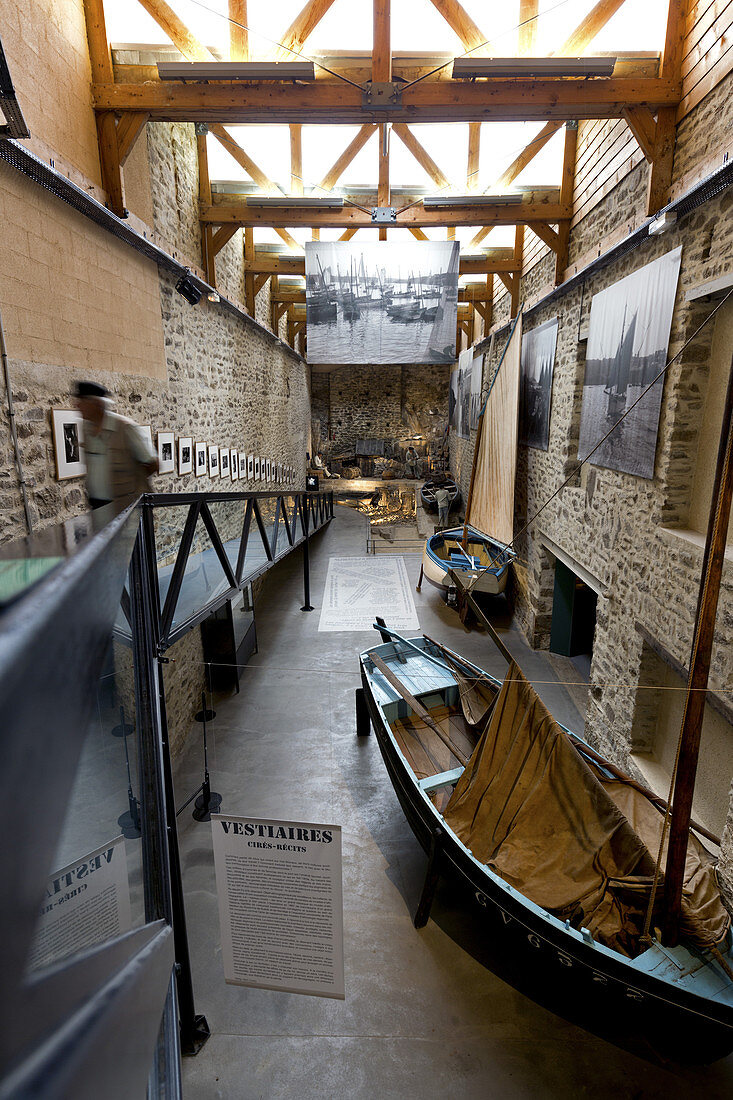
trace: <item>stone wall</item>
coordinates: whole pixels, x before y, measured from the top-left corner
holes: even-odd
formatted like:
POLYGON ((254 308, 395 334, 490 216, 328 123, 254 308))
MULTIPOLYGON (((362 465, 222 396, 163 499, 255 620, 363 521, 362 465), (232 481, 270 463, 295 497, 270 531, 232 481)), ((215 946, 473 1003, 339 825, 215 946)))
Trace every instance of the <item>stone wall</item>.
MULTIPOLYGON (((525 332, 559 316, 548 452, 520 446, 515 511, 515 534, 530 520, 530 530, 517 538, 518 564, 514 574, 517 618, 534 646, 548 647, 553 598, 554 544, 596 582, 599 594, 586 723, 588 740, 640 777, 637 753, 650 745, 649 714, 640 701, 649 665, 647 638, 674 668, 688 668, 702 559, 702 535, 688 529, 699 441, 706 428, 704 417, 714 323, 698 331, 717 304, 716 300, 685 301, 689 288, 733 272, 733 192, 731 188, 680 219, 672 231, 646 242, 525 317, 525 332), (561 490, 562 482, 576 470, 586 343, 584 337, 593 295, 682 244, 682 263, 669 344, 669 358, 684 350, 666 372, 653 478, 647 480, 589 463, 561 490)), ((603 238, 643 222, 647 167, 642 165, 634 170, 571 231, 570 260, 591 256, 603 238)), ((731 110, 733 79, 729 77, 678 128, 675 176, 690 174, 697 158, 722 141, 731 110)), ((733 556, 725 562, 709 682, 724 713, 733 683, 730 648, 733 620, 733 556)), ((462 489, 466 490, 474 441, 451 440, 451 463, 462 489)), ((522 279, 522 299, 531 298, 550 282, 552 257, 546 257, 522 279)), ((722 877, 733 890, 733 812, 729 812, 723 839, 722 877)), ((485 382, 506 341, 507 330, 498 333, 484 369, 485 382)), ((508 301, 505 295, 497 320, 505 318, 508 301)))
POLYGON ((319 426, 323 452, 338 453, 348 451, 359 438, 375 438, 403 444, 408 436, 422 436, 433 445, 440 442, 447 418, 449 366, 434 364, 412 364, 403 366, 379 365, 337 367, 328 373, 313 372, 313 415, 319 426))

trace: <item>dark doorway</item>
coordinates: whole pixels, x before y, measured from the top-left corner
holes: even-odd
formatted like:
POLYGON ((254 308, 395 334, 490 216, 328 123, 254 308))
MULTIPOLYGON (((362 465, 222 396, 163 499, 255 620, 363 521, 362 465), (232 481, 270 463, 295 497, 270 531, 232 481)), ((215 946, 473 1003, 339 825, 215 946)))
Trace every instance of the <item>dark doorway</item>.
POLYGON ((560 560, 556 560, 550 644, 550 651, 569 657, 589 657, 592 653, 596 619, 597 593, 560 560))

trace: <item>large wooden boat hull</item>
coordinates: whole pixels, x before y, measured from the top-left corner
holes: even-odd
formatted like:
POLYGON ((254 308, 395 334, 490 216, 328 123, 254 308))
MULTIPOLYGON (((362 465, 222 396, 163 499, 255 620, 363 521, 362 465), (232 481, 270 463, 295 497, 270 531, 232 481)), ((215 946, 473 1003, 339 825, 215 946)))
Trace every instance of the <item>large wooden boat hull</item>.
MULTIPOLYGON (((583 1019, 591 1028, 596 1021, 616 1019, 627 1023, 627 1032, 642 1035, 662 1052, 679 1061, 711 1062, 733 1051, 733 993, 720 1000, 709 994, 724 987, 725 975, 699 963, 684 948, 665 949, 656 944, 635 959, 625 958, 563 923, 519 893, 479 862, 457 837, 426 793, 422 790, 397 743, 382 705, 377 700, 369 652, 360 654, 362 684, 369 715, 390 780, 413 833, 430 858, 435 871, 455 881, 487 926, 487 932, 514 954, 514 963, 530 972, 555 973, 557 982, 565 988, 570 984, 583 1007, 583 1019)), ((370 651, 387 659, 396 652, 392 642, 370 651)), ((466 669, 482 675, 499 689, 499 682, 460 657, 466 669)), ((425 639, 412 639, 413 644, 424 649, 425 639)), ((733 961, 730 950, 725 957, 729 966, 733 961)))
POLYGON ((472 528, 468 528, 469 539, 480 545, 488 566, 472 567, 466 559, 459 554, 451 560, 443 557, 441 553, 446 544, 462 542, 463 526, 442 531, 428 538, 423 552, 422 567, 424 577, 436 587, 445 590, 453 584, 449 570, 458 575, 466 587, 470 586, 473 593, 500 594, 505 590, 508 579, 510 565, 515 555, 500 543, 491 539, 472 528))

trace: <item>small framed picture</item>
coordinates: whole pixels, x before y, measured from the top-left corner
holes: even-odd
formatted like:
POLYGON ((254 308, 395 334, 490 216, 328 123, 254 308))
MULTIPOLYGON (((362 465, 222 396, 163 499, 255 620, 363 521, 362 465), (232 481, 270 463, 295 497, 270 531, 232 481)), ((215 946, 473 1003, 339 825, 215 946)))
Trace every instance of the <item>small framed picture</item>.
POLYGON ((256 481, 260 480, 260 457, 255 455, 253 466, 253 479, 256 481))
POLYGON ((247 471, 246 476, 250 479, 254 478, 254 454, 250 454, 246 456, 247 467, 247 471))
POLYGON ((228 448, 220 448, 220 477, 230 477, 230 453, 228 448))
POLYGON ((272 479, 272 463, 270 459, 266 459, 266 479, 269 483, 272 479))
POLYGON ((155 452, 153 441, 152 429, 150 425, 141 425, 137 428, 144 438, 151 454, 155 452))
POLYGON ((159 466, 158 473, 163 474, 173 472, 175 468, 174 453, 174 432, 158 432, 157 437, 157 446, 159 466))
POLYGON ((195 445, 195 473, 197 476, 206 475, 207 471, 207 444, 204 442, 197 442, 195 445))
POLYGON ((230 469, 231 477, 234 481, 239 479, 239 475, 238 454, 236 450, 232 449, 230 451, 230 469))
POLYGON ((251 471, 248 475, 247 464, 247 455, 243 452, 239 452, 239 475, 240 479, 244 479, 251 475, 251 471))
POLYGON ((260 474, 261 480, 266 480, 266 459, 260 455, 260 474))
POLYGON ((220 477, 219 462, 219 449, 217 445, 208 445, 209 473, 209 477, 220 477))
POLYGON ((192 473, 193 469, 193 441, 191 437, 179 437, 178 442, 178 474, 183 475, 192 473))
POLYGON ((63 410, 53 409, 52 414, 52 427, 57 476, 57 480, 65 480, 85 475, 86 470, 83 451, 83 419, 79 410, 63 410))

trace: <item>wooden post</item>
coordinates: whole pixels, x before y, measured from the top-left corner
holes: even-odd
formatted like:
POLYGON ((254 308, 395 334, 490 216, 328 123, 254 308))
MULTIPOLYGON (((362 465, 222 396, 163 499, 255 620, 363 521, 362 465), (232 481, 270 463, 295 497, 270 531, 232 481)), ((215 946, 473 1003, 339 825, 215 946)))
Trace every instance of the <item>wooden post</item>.
MULTIPOLYGON (((196 136, 199 177, 199 185, 198 196, 200 205, 211 205, 212 197, 208 167, 207 134, 206 125, 196 124, 196 136)), ((213 231, 213 226, 207 223, 200 223, 201 229, 202 265, 206 273, 207 281, 212 287, 216 287, 216 276, 215 257, 212 245, 213 231)))
POLYGON ((113 69, 105 22, 103 0, 84 0, 84 10, 92 79, 93 83, 105 83, 112 84, 114 80, 113 69))
MULTIPOLYGON (((561 185, 560 200, 563 205, 571 206, 573 199, 574 184, 578 129, 578 122, 566 122, 561 185)), ((558 227, 558 246, 556 252, 555 275, 555 285, 559 285, 563 281, 564 273, 568 265, 569 257, 570 219, 559 222, 558 227)))
POLYGON ((276 299, 279 286, 279 279, 277 275, 271 276, 271 304, 270 308, 271 318, 271 329, 276 336, 279 335, 279 320, 280 316, 279 309, 279 303, 276 299))
POLYGON ((693 797, 720 586, 733 493, 733 364, 732 360, 722 423, 719 448, 703 562, 688 680, 680 738, 680 750, 673 793, 669 842, 664 885, 663 943, 671 947, 678 943, 682 893, 693 797))
POLYGON ((295 195, 303 195, 302 139, 302 126, 299 124, 290 124, 290 131, 291 176, 291 193, 295 195))
POLYGON ((469 192, 478 189, 479 173, 480 140, 481 134, 481 122, 468 124, 469 132, 467 166, 467 188, 469 192))
POLYGON ((511 310, 510 314, 511 318, 516 318, 519 309, 520 291, 522 272, 524 237, 524 225, 517 225, 515 231, 514 259, 517 266, 517 270, 514 275, 511 296, 511 310))
POLYGON ((518 50, 519 56, 529 56, 533 54, 536 42, 538 6, 538 0, 520 0, 519 9, 519 15, 518 50))
MULTIPOLYGON (((390 26, 391 0, 373 0, 373 40, 372 63, 372 80, 376 82, 390 82, 392 77, 391 43, 390 26)), ((378 206, 384 207, 390 204, 388 129, 387 123, 381 123, 379 128, 378 193, 378 206)), ((379 227, 379 241, 387 241, 387 227, 379 227)))
MULTIPOLYGON (((255 316, 255 304, 254 275, 251 271, 245 271, 245 305, 248 313, 253 317, 255 316)), ((253 235, 253 229, 247 226, 244 231, 244 241, 245 261, 254 262, 255 254, 253 235)))
POLYGON ((97 125, 100 160, 103 187, 107 195, 108 205, 112 212, 120 218, 126 218, 128 213, 124 204, 124 192, 121 167, 119 159, 116 124, 114 112, 105 110, 97 115, 97 125))
POLYGON ((249 61, 249 47, 247 23, 247 0, 228 0, 228 9, 230 21, 230 61, 249 61))

